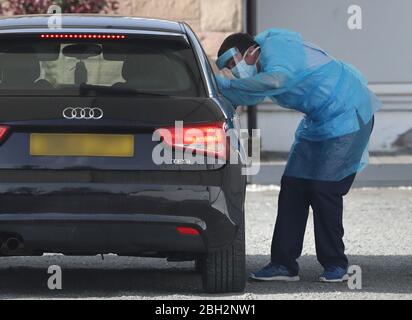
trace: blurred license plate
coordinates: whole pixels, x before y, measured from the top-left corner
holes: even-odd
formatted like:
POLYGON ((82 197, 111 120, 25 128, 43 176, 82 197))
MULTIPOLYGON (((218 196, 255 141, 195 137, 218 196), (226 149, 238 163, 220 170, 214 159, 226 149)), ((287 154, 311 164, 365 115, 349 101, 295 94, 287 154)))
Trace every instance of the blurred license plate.
POLYGON ((83 156, 106 157, 134 157, 134 135, 128 135, 94 134, 46 134, 34 133, 30 135, 30 154, 34 156, 83 156))

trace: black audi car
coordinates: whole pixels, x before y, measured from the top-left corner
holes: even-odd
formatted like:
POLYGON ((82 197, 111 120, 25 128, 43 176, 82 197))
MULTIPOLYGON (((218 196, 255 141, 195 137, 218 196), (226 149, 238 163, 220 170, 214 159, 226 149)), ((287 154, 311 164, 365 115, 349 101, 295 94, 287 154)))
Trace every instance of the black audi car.
POLYGON ((208 292, 241 292, 245 285, 245 270, 244 209, 246 178, 242 173, 244 153, 236 135, 240 122, 232 105, 219 94, 211 67, 198 39, 187 24, 175 22, 119 16, 63 15, 60 25, 50 24, 53 17, 48 15, 0 18, 0 256, 38 256, 47 253, 61 253, 67 255, 92 255, 109 253, 126 256, 167 258, 171 261, 195 261, 196 270, 202 273, 204 289, 208 292), (198 136, 186 135, 195 130, 198 136))

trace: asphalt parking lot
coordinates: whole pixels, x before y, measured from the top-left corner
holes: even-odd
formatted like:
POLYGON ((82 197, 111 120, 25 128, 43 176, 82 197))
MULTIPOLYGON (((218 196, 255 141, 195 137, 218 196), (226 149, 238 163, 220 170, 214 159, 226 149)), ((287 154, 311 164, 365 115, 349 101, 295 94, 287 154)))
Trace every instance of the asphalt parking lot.
MULTIPOLYGON (((354 189, 345 200, 346 209, 345 218, 347 252, 350 257, 350 263, 362 267, 362 290, 350 290, 346 284, 322 284, 315 281, 321 269, 316 260, 313 233, 313 222, 309 221, 301 264, 301 281, 296 283, 264 283, 248 282, 246 292, 240 295, 206 295, 202 293, 200 278, 193 270, 193 263, 168 263, 163 260, 109 256, 99 257, 66 257, 58 255, 30 258, 0 258, 0 298, 92 298, 153 299, 220 299, 224 298, 247 299, 412 299, 412 188, 386 188, 382 189, 354 189), (60 265, 63 273, 63 289, 51 291, 47 287, 47 268, 51 265, 60 265)), ((255 270, 268 262, 271 236, 276 215, 276 202, 278 191, 277 186, 249 186, 247 198, 247 272, 255 270)))

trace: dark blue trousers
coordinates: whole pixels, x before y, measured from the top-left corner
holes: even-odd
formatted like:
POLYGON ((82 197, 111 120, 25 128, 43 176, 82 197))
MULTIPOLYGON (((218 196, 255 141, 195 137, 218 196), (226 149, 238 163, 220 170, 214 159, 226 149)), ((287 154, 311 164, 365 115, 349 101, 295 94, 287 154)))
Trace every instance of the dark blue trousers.
POLYGON ((310 180, 286 176, 282 177, 278 206, 278 214, 272 242, 271 257, 272 262, 284 265, 295 275, 300 271, 296 260, 301 254, 310 206, 313 210, 315 235, 316 251, 318 260, 323 267, 330 265, 339 266, 345 269, 348 267, 348 260, 344 252, 345 248, 343 241, 344 230, 343 225, 343 196, 349 192, 355 177, 355 173, 341 181, 335 182, 310 180))

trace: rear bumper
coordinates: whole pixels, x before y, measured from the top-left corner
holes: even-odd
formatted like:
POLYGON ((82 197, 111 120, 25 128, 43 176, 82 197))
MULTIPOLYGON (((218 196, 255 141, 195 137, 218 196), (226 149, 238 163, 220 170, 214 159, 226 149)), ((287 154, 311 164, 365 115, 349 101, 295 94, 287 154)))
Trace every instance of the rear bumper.
POLYGON ((126 255, 149 255, 168 254, 177 252, 186 253, 206 252, 206 223, 198 218, 175 216, 171 216, 136 214, 68 214, 48 213, 46 214, 0 214, 1 233, 20 238, 22 242, 21 253, 34 254, 41 254, 45 252, 56 252, 68 254, 85 254, 114 253, 126 255), (178 225, 196 229, 200 235, 182 235, 177 230, 178 225))
POLYGON ((174 253, 199 253, 221 248, 231 244, 236 236, 239 222, 243 221, 243 211, 245 182, 237 166, 227 166, 223 169, 211 172, 96 172, 84 171, 80 172, 44 171, 42 175, 34 170, 9 172, 0 172, 1 181, 0 188, 0 239, 6 235, 14 235, 21 239, 24 245, 23 256, 48 252, 71 254, 84 254, 113 253, 125 255, 137 255, 170 256, 174 253), (181 235, 176 228, 180 226, 194 228, 199 231, 199 235, 181 235))

